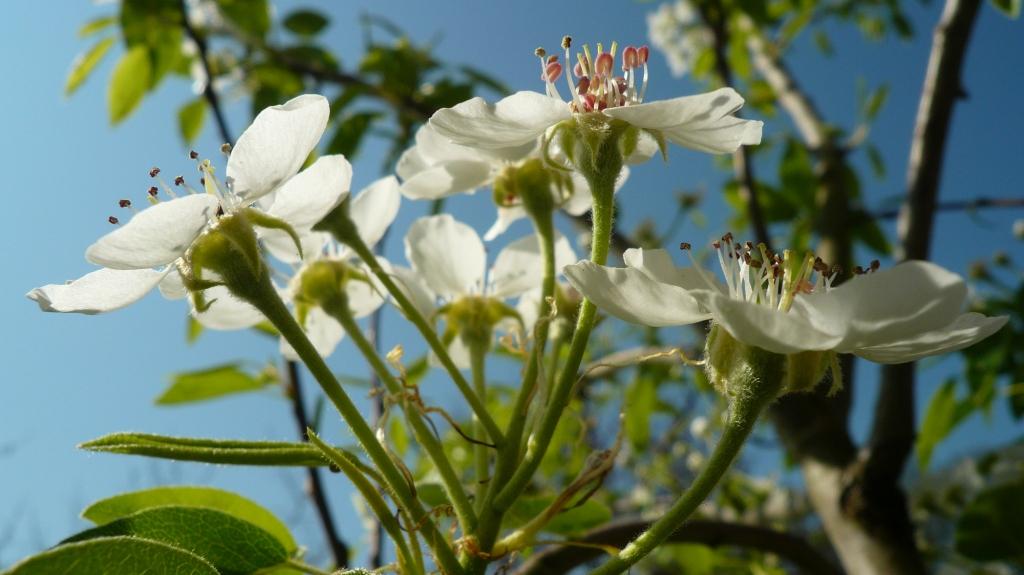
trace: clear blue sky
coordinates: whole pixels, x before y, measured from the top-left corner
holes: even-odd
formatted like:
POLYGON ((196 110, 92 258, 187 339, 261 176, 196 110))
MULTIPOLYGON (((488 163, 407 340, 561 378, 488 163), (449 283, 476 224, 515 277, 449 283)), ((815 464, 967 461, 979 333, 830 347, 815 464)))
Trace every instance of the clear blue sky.
MULTIPOLYGON (((78 25, 113 8, 70 2, 46 11, 33 2, 10 3, 0 24, 2 139, 3 190, 9 209, 0 236, 9 256, 0 283, 0 357, 4 366, 0 392, 0 566, 53 543, 84 526, 76 516, 88 502, 122 491, 162 483, 203 483, 237 490, 272 508, 295 526, 297 538, 319 551, 321 543, 312 511, 300 498, 301 475, 295 472, 175 464, 79 452, 74 444, 114 431, 135 430, 167 434, 289 440, 296 436, 286 403, 269 392, 181 409, 152 406, 171 373, 237 359, 273 359, 277 346, 247 333, 209 333, 194 346, 184 344, 185 306, 153 296, 126 310, 100 317, 45 315, 23 296, 30 287, 77 277, 91 268, 82 257, 84 247, 110 228, 106 221, 121 197, 141 198, 149 182, 145 172, 155 164, 174 174, 188 169, 173 112, 191 95, 186 82, 169 81, 120 127, 110 128, 106 122, 105 85, 112 63, 106 62, 72 100, 62 97, 63 80, 73 57, 88 45, 75 38, 78 25)), ((300 5, 319 5, 333 16, 329 42, 346 63, 357 62, 362 40, 356 18, 369 9, 398 23, 418 42, 438 38, 440 60, 483 67, 516 89, 539 89, 534 47, 555 47, 566 32, 583 41, 645 42, 645 15, 656 3, 590 3, 581 11, 575 3, 521 2, 514 7, 491 2, 280 2, 280 13, 300 5)), ((1024 91, 1024 33, 985 5, 967 61, 965 86, 972 97, 957 108, 941 191, 944 199, 1021 195, 1017 168, 1023 153, 1018 134, 1024 131, 1019 95, 1024 91)), ((883 206, 901 193, 906 156, 932 28, 942 4, 935 0, 928 6, 910 6, 918 37, 912 42, 866 43, 852 28, 834 31, 835 56, 827 60, 806 44, 796 46, 792 66, 827 117, 847 125, 856 117, 855 84, 858 73, 872 86, 888 81, 892 93, 870 136, 885 155, 889 176, 880 182, 865 178, 866 202, 883 206)), ((674 149, 668 166, 656 161, 638 169, 621 197, 627 207, 622 219, 628 229, 643 217, 668 212, 673 189, 706 186, 707 229, 686 225, 680 238, 697 244, 721 233, 726 211, 716 191, 724 177, 706 156, 674 149)), ((1016 214, 987 212, 974 219, 959 213, 939 216, 934 254, 938 262, 963 274, 971 260, 1003 247, 1020 262, 1024 252, 1009 230, 1016 214)), ((1000 403, 991 422, 973 421, 944 445, 938 460, 1021 436, 1022 426, 1012 424, 1000 403)), ((651 98, 664 98, 697 90, 690 82, 671 78, 660 54, 653 54, 651 98)), ((452 202, 453 211, 483 232, 494 215, 486 193, 452 202)), ((854 428, 862 437, 877 387, 874 368, 866 365, 860 373, 854 428)), ((330 497, 350 541, 362 533, 350 507, 348 490, 332 477, 330 497)), ((378 177, 382 146, 373 145, 356 162, 355 186, 360 187, 378 177)), ((401 231, 427 207, 406 202, 386 252, 401 260, 401 231)), ((922 403, 958 364, 953 360, 929 367, 919 389, 922 403)), ((362 365, 345 343, 331 361, 337 370, 361 376, 362 365)), ((236 136, 245 125, 248 104, 232 101, 228 117, 236 136)), ((392 315, 385 324, 386 344, 412 341, 392 315)), ((210 125, 196 147, 212 155, 219 144, 210 125)), ((331 425, 326 434, 338 442, 350 442, 341 426, 331 425)), ((766 135, 783 126, 773 119, 765 125, 766 135)), ((507 235, 512 239, 528 230, 523 223, 507 235)))

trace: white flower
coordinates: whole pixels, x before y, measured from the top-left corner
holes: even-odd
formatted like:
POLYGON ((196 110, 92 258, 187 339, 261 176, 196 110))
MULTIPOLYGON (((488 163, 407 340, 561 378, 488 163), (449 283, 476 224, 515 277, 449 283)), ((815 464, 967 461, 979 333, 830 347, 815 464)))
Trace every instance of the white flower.
POLYGON ((665 55, 673 76, 680 77, 693 68, 699 55, 710 47, 713 41, 711 33, 699 18, 690 0, 679 0, 662 4, 657 11, 647 14, 648 34, 653 45, 665 55))
MULTIPOLYGON (((524 161, 540 158, 540 142, 535 140, 516 147, 488 150, 458 145, 439 135, 429 123, 417 130, 415 145, 404 152, 398 162, 396 172, 404 180, 400 192, 409 199, 436 199, 462 193, 471 194, 481 187, 489 187, 504 170, 521 165, 524 161)), ((568 173, 572 190, 565 190, 553 181, 552 192, 558 206, 570 215, 580 216, 591 208, 592 196, 588 183, 578 172, 573 171, 568 173)), ((484 241, 491 241, 508 229, 512 223, 528 215, 521 205, 499 206, 497 219, 484 236, 484 241)), ((655 153, 656 146, 648 139, 632 158, 645 160, 655 153)), ((552 145, 551 153, 560 163, 564 163, 562 152, 552 145)), ((628 169, 624 168, 616 184, 619 189, 628 176, 628 169)))
MULTIPOLYGON (((157 187, 150 188, 150 194, 154 205, 137 213, 131 220, 101 238, 86 250, 86 260, 105 267, 63 285, 49 285, 34 289, 27 295, 45 311, 93 314, 115 310, 135 302, 159 284, 170 298, 186 295, 180 278, 167 275, 185 263, 183 259, 197 238, 217 226, 219 219, 245 209, 251 209, 286 223, 300 233, 309 228, 347 196, 351 174, 350 164, 340 155, 322 157, 306 170, 297 173, 319 140, 326 126, 329 110, 327 99, 317 95, 302 95, 284 104, 264 109, 239 139, 228 160, 225 184, 218 183, 208 161, 201 162, 205 193, 193 193, 163 201, 156 201, 157 187), (262 198, 274 198, 269 208, 259 209, 251 206, 262 198)), ((225 299, 231 296, 223 288, 213 288, 205 295, 225 299)), ((121 200, 122 207, 130 207, 130 200, 121 200)), ((150 174, 156 178, 160 171, 154 168, 150 174)), ((169 186, 163 186, 169 195, 174 195, 169 186)), ((117 218, 110 217, 111 223, 118 224, 117 218)))
POLYGON ((814 258, 781 258, 732 243, 729 235, 715 245, 726 282, 724 286, 697 267, 677 268, 665 250, 628 250, 624 256, 627 268, 610 268, 583 261, 564 269, 572 285, 602 309, 626 321, 653 326, 683 325, 710 319, 742 343, 782 355, 807 351, 831 351, 854 354, 879 363, 901 363, 964 348, 994 333, 1008 321, 1005 316, 989 317, 976 313, 960 313, 968 290, 960 277, 930 262, 911 261, 877 272, 877 266, 832 289, 835 272, 814 258))
MULTIPOLYGON (((623 121, 637 128, 657 135, 684 147, 712 153, 734 152, 740 145, 760 144, 762 122, 737 118, 733 114, 743 105, 743 99, 732 88, 723 88, 709 93, 644 103, 647 81, 647 48, 627 47, 623 52, 623 76, 614 75, 615 43, 606 53, 599 44, 594 58, 586 45, 572 74, 565 74, 571 98, 569 103, 562 100, 555 85, 563 70, 555 55, 545 58, 541 51, 542 77, 546 85, 546 94, 522 91, 507 97, 492 105, 477 97, 435 113, 429 123, 441 135, 460 145, 490 150, 508 149, 534 141, 555 125, 578 116, 598 115, 623 121)), ((571 61, 570 51, 566 45, 566 63, 571 61)))
MULTIPOLYGON (((482 240, 471 227, 454 219, 450 214, 419 218, 413 223, 405 238, 406 256, 412 267, 412 272, 395 267, 396 274, 422 312, 429 317, 436 305, 454 305, 471 300, 483 301, 501 305, 507 300, 521 296, 540 284, 543 277, 543 260, 537 238, 531 235, 512 242, 499 252, 490 270, 486 271, 487 255, 482 240)), ((459 367, 466 368, 470 366, 468 351, 459 337, 451 340, 450 351, 452 358, 459 367)), ((564 236, 556 238, 556 266, 560 267, 576 257, 564 236)))

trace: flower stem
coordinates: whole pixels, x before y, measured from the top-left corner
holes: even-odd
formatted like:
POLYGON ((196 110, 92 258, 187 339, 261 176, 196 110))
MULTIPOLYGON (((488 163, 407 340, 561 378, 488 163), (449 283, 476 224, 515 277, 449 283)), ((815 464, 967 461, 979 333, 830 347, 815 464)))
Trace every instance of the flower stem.
POLYGON ((402 404, 409 424, 418 443, 422 446, 437 469, 447 494, 452 503, 460 523, 464 530, 476 529, 477 517, 458 475, 452 466, 440 442, 426 423, 417 405, 410 405, 405 401, 406 391, 390 370, 378 353, 374 345, 365 336, 348 309, 348 301, 339 301, 329 306, 324 310, 339 322, 375 372, 384 384, 390 394, 403 399, 402 404))
POLYGON ((374 433, 308 338, 278 294, 265 272, 260 279, 260 286, 254 286, 248 301, 260 310, 293 348, 320 385, 324 392, 349 426, 363 448, 380 471, 400 506, 417 525, 421 524, 426 541, 433 551, 439 564, 446 573, 455 574, 463 572, 451 548, 430 517, 413 495, 407 479, 377 439, 374 433))
MULTIPOLYGON (((402 529, 388 505, 378 490, 349 459, 329 445, 323 442, 312 430, 308 430, 307 435, 310 442, 320 449, 329 460, 346 475, 364 498, 382 526, 392 539, 398 552, 400 564, 404 574, 407 569, 410 574, 424 574, 424 566, 416 562, 416 557, 412 554, 403 534, 402 529)), ((412 545, 416 545, 414 532, 409 533, 412 545)))
POLYGON ((437 335, 433 328, 388 273, 379 263, 372 251, 356 233, 341 233, 337 226, 330 229, 336 238, 352 248, 381 282, 408 319, 415 325, 443 366, 448 372, 455 384, 466 400, 474 414, 481 422, 493 444, 501 445, 504 439, 499 427, 487 411, 482 398, 476 393, 451 359, 446 347, 437 335))
POLYGON ((615 575, 623 572, 647 555, 679 529, 705 499, 722 478, 740 451, 753 429, 761 413, 777 396, 783 385, 784 357, 755 350, 761 360, 747 382, 737 382, 745 392, 732 397, 730 417, 724 428, 722 436, 704 467, 687 490, 681 495, 668 511, 647 530, 630 543, 616 556, 592 571, 589 575, 615 575))
MULTIPOLYGON (((489 466, 489 448, 485 445, 478 443, 473 445, 476 488, 476 506, 477 512, 481 509, 488 486, 489 466)), ((485 366, 488 345, 474 344, 470 348, 471 371, 474 389, 479 397, 486 399, 487 395, 486 374, 485 366)), ((482 437, 485 430, 479 419, 474 416, 474 432, 478 437, 482 437)))

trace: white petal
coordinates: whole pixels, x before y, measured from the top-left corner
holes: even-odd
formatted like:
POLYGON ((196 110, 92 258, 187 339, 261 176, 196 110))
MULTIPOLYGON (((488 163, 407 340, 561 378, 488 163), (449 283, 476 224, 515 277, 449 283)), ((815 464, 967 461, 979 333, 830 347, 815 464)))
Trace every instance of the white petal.
MULTIPOLYGON (((560 208, 570 215, 578 216, 584 214, 592 208, 593 198, 589 185, 585 178, 578 171, 574 171, 569 174, 573 185, 573 193, 565 203, 560 208)), ((614 193, 617 194, 629 177, 630 171, 628 167, 623 167, 618 176, 615 183, 614 193)))
POLYGON ((872 346, 913 337, 917 334, 946 326, 960 314, 968 290, 961 277, 932 263, 920 261, 909 261, 881 271, 855 277, 827 293, 795 298, 794 307, 805 307, 819 319, 847 332, 839 351, 848 352, 860 347, 872 346))
POLYGON ((322 95, 301 95, 281 105, 268 107, 259 113, 253 122, 242 134, 233 148, 227 165, 226 174, 232 191, 245 201, 252 201, 272 191, 291 177, 299 170, 320 139, 325 129, 329 114, 329 103, 322 95))
MULTIPOLYGON (((310 310, 305 319, 304 329, 310 341, 319 354, 325 358, 330 356, 344 337, 345 333, 344 328, 333 318, 326 314, 322 309, 317 307, 310 310)), ((292 361, 300 361, 298 355, 287 341, 281 338, 280 343, 280 350, 283 356, 292 361)))
POLYGON ((430 124, 439 134, 460 145, 490 149, 497 149, 525 145, 539 138, 548 127, 571 117, 568 105, 560 100, 534 92, 522 91, 507 97, 492 105, 478 97, 459 104, 454 107, 440 110, 431 117, 430 124))
POLYGON ((654 156, 660 152, 657 142, 651 135, 645 132, 641 132, 638 137, 636 148, 631 155, 624 159, 624 163, 633 165, 648 162, 654 156))
POLYGON ((527 213, 524 208, 520 206, 506 207, 497 206, 497 217, 495 221, 482 238, 486 241, 492 241, 502 234, 517 220, 527 217, 527 213))
POLYGON ((629 322, 656 327, 690 324, 705 320, 711 317, 686 290, 677 286, 658 282, 638 270, 630 268, 614 268, 597 265, 588 260, 564 267, 563 272, 573 287, 605 311, 619 318, 629 322))
MULTIPOLYGON (((386 292, 384 287, 370 270, 363 265, 358 266, 362 273, 366 275, 371 283, 360 281, 351 280, 346 283, 346 290, 350 310, 355 318, 359 319, 367 316, 379 309, 386 299, 386 292)), ((378 256, 378 261, 387 272, 391 269, 390 263, 378 256)))
POLYGON ((492 167, 490 163, 466 160, 453 160, 431 166, 404 181, 401 187, 401 193, 410 199, 437 199, 460 193, 472 193, 478 188, 488 184, 492 178, 492 167))
POLYGON ((749 345, 761 348, 774 353, 787 354, 810 350, 832 350, 842 340, 842 333, 828 332, 818 328, 802 313, 794 307, 788 313, 767 306, 732 298, 717 291, 703 290, 695 290, 689 293, 706 309, 712 313, 716 322, 738 340, 749 345))
POLYGON ((253 326, 264 320, 264 316, 256 308, 232 295, 226 287, 216 286, 203 291, 204 297, 210 308, 200 313, 193 305, 192 314, 200 324, 207 328, 217 330, 232 330, 245 329, 253 326))
MULTIPOLYGON (((282 230, 270 229, 261 229, 260 236, 263 247, 277 259, 287 264, 300 264, 303 260, 300 256, 299 251, 292 237, 282 230)), ((316 259, 322 255, 325 247, 330 241, 331 237, 329 233, 312 231, 308 230, 296 230, 302 249, 302 256, 307 260, 316 259)))
POLYGON ((427 160, 420 152, 416 145, 405 150, 401 155, 396 164, 396 173, 403 181, 408 179, 430 166, 427 160))
POLYGON ((678 286, 688 290, 702 289, 709 290, 716 290, 724 293, 724 288, 712 275, 693 267, 680 268, 675 265, 669 253, 665 250, 659 249, 653 250, 638 248, 632 248, 625 251, 623 257, 624 263, 629 267, 640 270, 650 278, 660 282, 678 286))
POLYGON ((352 177, 352 167, 343 155, 322 156, 306 169, 288 180, 276 190, 273 204, 268 211, 270 215, 285 221, 298 230, 310 228, 348 196, 352 177))
POLYGON ((172 268, 162 271, 149 269, 129 270, 119 270, 103 268, 89 273, 80 278, 64 284, 52 284, 31 290, 26 297, 36 302, 43 311, 53 312, 76 313, 91 315, 116 310, 136 302, 157 286, 172 268))
POLYGON ((514 241, 509 244, 499 252, 490 271, 488 294, 494 297, 503 298, 515 297, 529 290, 540 286, 543 278, 543 259, 541 255, 539 243, 535 235, 529 235, 514 241))
MULTIPOLYGON (((160 292, 163 297, 172 300, 183 299, 189 296, 189 292, 180 273, 176 270, 170 271, 161 281, 158 286, 160 292)), ((170 269, 174 269, 173 265, 170 269)))
POLYGON ((454 219, 450 214, 419 218, 412 224, 405 238, 406 257, 431 289, 441 297, 450 298, 458 295, 480 293, 483 283, 486 255, 482 241, 471 227, 454 219))
POLYGON ((735 151, 742 145, 756 145, 761 143, 763 125, 762 121, 747 120, 730 116, 711 121, 698 124, 686 124, 673 127, 663 131, 667 139, 678 145, 699 151, 711 153, 730 153, 735 151))
POLYGON ((398 180, 393 176, 387 176, 374 182, 360 192, 352 201, 350 207, 350 217, 355 223, 360 236, 366 244, 372 248, 378 243, 394 220, 397 215, 400 206, 401 198, 398 180))
POLYGON ((921 333, 905 340, 893 341, 877 346, 866 347, 854 350, 855 354, 875 362, 891 364, 911 362, 925 357, 963 349, 994 334, 1005 325, 1008 320, 1007 316, 989 317, 976 313, 968 313, 962 315, 949 325, 940 329, 921 333))
POLYGON ((514 162, 522 159, 529 155, 538 148, 539 143, 536 139, 519 146, 508 148, 500 148, 492 150, 460 145, 437 133, 430 124, 426 124, 417 131, 415 139, 415 148, 428 165, 460 160, 486 163, 500 167, 504 162, 514 162))
MULTIPOLYGON (((452 342, 448 345, 447 350, 449 356, 457 368, 464 370, 471 369, 471 358, 469 349, 465 344, 460 337, 455 337, 452 342)), ((431 367, 441 368, 443 365, 432 350, 428 355, 428 362, 431 367)))
POLYGON ((435 309, 436 296, 424 282, 420 276, 412 269, 400 266, 391 266, 391 275, 398 287, 409 299, 417 310, 425 317, 430 317, 435 309))
POLYGON ((159 267, 170 263, 182 256, 215 216, 219 203, 215 196, 204 194, 193 194, 158 203, 141 211, 128 222, 102 237, 86 250, 86 259, 93 263, 115 269, 137 269, 159 267))

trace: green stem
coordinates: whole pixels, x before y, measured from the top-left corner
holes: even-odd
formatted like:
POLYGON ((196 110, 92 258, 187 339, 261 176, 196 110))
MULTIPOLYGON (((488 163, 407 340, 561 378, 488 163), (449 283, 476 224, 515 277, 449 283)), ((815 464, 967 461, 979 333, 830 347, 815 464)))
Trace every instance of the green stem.
POLYGON ((447 371, 469 405, 475 416, 480 420, 493 444, 501 446, 504 439, 499 427, 488 412, 482 398, 475 392, 449 355, 446 346, 441 342, 434 329, 387 272, 379 263, 372 251, 356 233, 341 233, 337 226, 330 229, 338 239, 353 249, 381 282, 405 315, 418 329, 435 355, 447 371))
POLYGON ((592 571, 589 575, 613 575, 621 573, 647 555, 679 529, 717 485, 741 450, 762 412, 776 397, 783 386, 783 357, 756 350, 751 353, 767 360, 760 362, 751 377, 739 387, 744 390, 733 398, 729 420, 718 443, 707 462, 694 481, 665 514, 648 529, 629 544, 616 556, 592 571))
POLYGON ((380 471, 399 504, 416 524, 421 524, 427 542, 433 551, 440 566, 447 574, 462 574, 462 569, 451 548, 430 517, 413 495, 406 478, 377 439, 372 430, 296 321, 270 281, 264 273, 255 296, 247 299, 260 310, 293 348, 320 385, 326 395, 348 424, 363 448, 380 471))
MULTIPOLYGON (((308 574, 311 575, 331 575, 331 573, 312 566, 296 559, 288 559, 285 563, 287 566, 308 574)), ((279 565, 271 569, 279 569, 281 565, 279 565)))
MULTIPOLYGON (((307 430, 308 440, 323 452, 324 456, 345 474, 364 498, 376 516, 384 529, 392 539, 397 549, 400 563, 404 569, 409 569, 411 574, 424 574, 423 565, 417 563, 415 556, 411 553, 400 525, 386 502, 378 490, 348 458, 331 446, 325 443, 311 430, 307 430)), ((416 545, 414 532, 410 532, 411 545, 416 545)))
MULTIPOLYGON (((476 508, 478 513, 482 508, 488 486, 489 464, 489 446, 477 443, 474 447, 474 458, 476 489, 476 508)), ((489 341, 484 345, 472 344, 470 348, 471 370, 474 388, 477 395, 483 398, 487 398, 487 390, 485 364, 489 341)), ((484 428, 479 419, 474 416, 474 432, 477 437, 483 437, 484 428)))
MULTIPOLYGON (((469 499, 457 473, 452 466, 440 442, 426 423, 422 414, 417 407, 408 405, 403 402, 403 409, 417 442, 422 446, 437 469, 449 498, 464 530, 468 531, 476 528, 477 518, 469 499)), ((396 379, 371 342, 365 336, 348 309, 348 301, 339 301, 326 307, 325 311, 339 322, 375 372, 384 384, 389 393, 397 397, 402 397, 405 391, 401 383, 396 379)))

